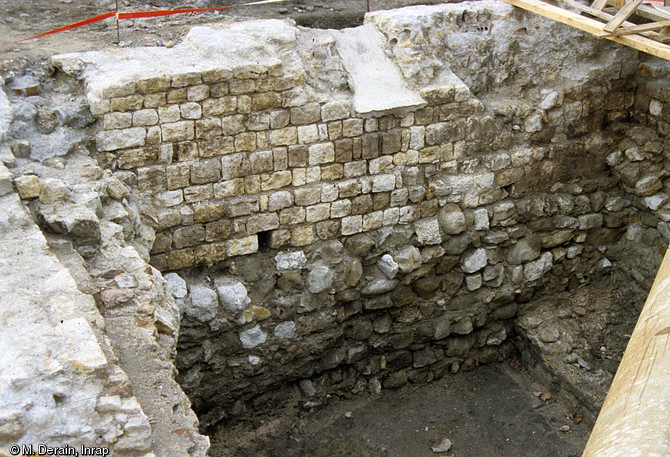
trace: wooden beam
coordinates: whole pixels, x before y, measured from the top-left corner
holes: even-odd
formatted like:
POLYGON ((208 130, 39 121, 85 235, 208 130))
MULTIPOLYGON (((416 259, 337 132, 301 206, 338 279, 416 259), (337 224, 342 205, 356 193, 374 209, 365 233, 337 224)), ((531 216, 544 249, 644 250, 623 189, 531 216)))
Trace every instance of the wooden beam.
POLYGON ((612 32, 615 30, 634 13, 637 8, 642 2, 642 0, 632 0, 627 3, 615 16, 610 22, 605 25, 604 30, 607 32, 612 32))
MULTIPOLYGON (((603 11, 596 10, 590 7, 584 5, 574 0, 560 0, 564 3, 569 6, 573 7, 590 15, 609 22, 614 16, 603 11)), ((664 42, 670 41, 670 37, 661 34, 656 32, 651 31, 649 32, 640 32, 640 34, 657 41, 664 42)), ((593 33, 597 38, 605 38, 611 34, 604 32, 593 33)), ((638 25, 628 21, 625 21, 622 25, 629 27, 632 27, 638 25)))
POLYGON ((592 8, 596 10, 600 10, 600 11, 606 6, 607 2, 607 0, 594 0, 592 4, 591 3, 591 8, 592 8))
POLYGON ((619 366, 582 457, 629 456, 662 457, 670 456, 670 251, 667 251, 619 366))
MULTIPOLYGON (((543 2, 538 0, 504 0, 513 5, 580 29, 581 30, 594 34, 603 32, 603 24, 597 20, 585 17, 578 14, 543 2)), ((649 54, 668 60, 670 60, 670 47, 654 41, 642 36, 634 35, 621 37, 611 36, 606 36, 605 38, 612 41, 629 46, 649 54)))
POLYGON ((662 21, 660 22, 655 22, 643 24, 627 27, 622 27, 618 29, 611 33, 608 33, 602 37, 605 37, 610 35, 615 36, 621 36, 634 34, 643 32, 656 30, 662 28, 670 26, 670 21, 662 21))

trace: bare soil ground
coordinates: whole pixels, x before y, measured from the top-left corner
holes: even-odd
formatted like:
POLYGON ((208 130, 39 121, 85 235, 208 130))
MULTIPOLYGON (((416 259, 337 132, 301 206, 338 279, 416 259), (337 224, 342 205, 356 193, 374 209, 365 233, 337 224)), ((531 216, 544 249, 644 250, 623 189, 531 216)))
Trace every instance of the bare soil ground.
POLYGON ((395 391, 383 391, 381 395, 357 396, 347 400, 332 400, 326 407, 308 411, 286 406, 283 411, 222 428, 213 438, 212 457, 267 457, 276 456, 299 457, 315 456, 328 457, 350 456, 365 457, 426 457, 436 455, 466 457, 496 457, 513 456, 536 457, 575 457, 581 455, 593 423, 585 420, 575 424, 570 418, 573 410, 554 398, 545 401, 538 398, 538 393, 548 396, 546 387, 530 382, 522 371, 500 364, 480 367, 475 370, 447 376, 426 386, 409 385, 395 391), (437 446, 446 438, 452 442, 453 448, 447 453, 434 453, 432 448, 437 446))
MULTIPOLYGON (((192 25, 253 18, 292 18, 298 25, 322 28, 341 28, 360 25, 367 8, 368 0, 291 0, 275 3, 227 8, 219 11, 177 15, 159 18, 124 20, 120 24, 120 43, 116 44, 116 22, 114 18, 65 32, 15 44, 9 43, 111 11, 116 9, 114 0, 30 0, 26 1, 0 0, 0 70, 18 59, 37 59, 60 53, 111 48, 122 46, 163 46, 178 42, 192 25)), ((127 12, 237 5, 246 0, 119 0, 119 11, 127 12)), ((438 0, 369 0, 370 10, 390 9, 417 4, 446 3, 438 0)))

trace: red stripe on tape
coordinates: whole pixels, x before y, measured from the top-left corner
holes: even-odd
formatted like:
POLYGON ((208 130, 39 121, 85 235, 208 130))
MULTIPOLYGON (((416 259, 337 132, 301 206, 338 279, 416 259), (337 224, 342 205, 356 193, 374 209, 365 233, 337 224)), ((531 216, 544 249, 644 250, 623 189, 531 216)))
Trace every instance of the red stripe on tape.
POLYGON ((190 9, 168 10, 147 11, 141 12, 119 13, 119 19, 127 19, 142 18, 159 17, 179 14, 209 11, 235 7, 246 6, 242 4, 237 5, 229 5, 225 6, 204 8, 190 9))
POLYGON ((10 43, 4 46, 10 45, 53 34, 65 31, 74 29, 97 22, 107 19, 116 15, 116 12, 110 12, 93 17, 83 20, 69 25, 55 29, 30 37, 26 38, 10 43))

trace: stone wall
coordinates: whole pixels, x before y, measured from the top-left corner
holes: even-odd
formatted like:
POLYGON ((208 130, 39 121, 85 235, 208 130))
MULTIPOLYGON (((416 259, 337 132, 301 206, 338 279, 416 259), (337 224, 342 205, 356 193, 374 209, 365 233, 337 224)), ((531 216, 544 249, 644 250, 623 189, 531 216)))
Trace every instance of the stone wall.
MULTIPOLYGON (((486 1, 376 13, 367 17, 383 37, 384 54, 401 70, 407 87, 425 100, 422 106, 358 113, 334 32, 301 29, 285 21, 260 21, 194 29, 180 46, 55 57, 57 68, 82 79, 96 123, 94 157, 108 171, 104 213, 113 228, 84 243, 62 223, 58 205, 32 204, 45 230, 64 232, 89 260, 139 237, 151 250, 151 265, 162 271, 181 315, 181 327, 153 316, 158 340, 169 333, 168 350, 179 332, 178 377, 205 427, 287 396, 299 386, 307 407, 313 407, 332 393, 344 395, 430 381, 451 372, 508 357, 513 349, 514 320, 520 306, 536 294, 567 290, 611 269, 608 247, 622 236, 634 237, 649 228, 648 236, 665 236, 662 213, 648 214, 665 207, 663 156, 667 147, 661 122, 665 99, 633 77, 638 60, 633 50, 588 38, 562 25, 519 13, 506 4, 486 1), (631 121, 646 124, 632 130, 631 121)), ((119 352, 132 370, 133 348, 124 345, 129 310, 137 308, 141 323, 152 305, 139 300, 118 302, 124 288, 114 286, 98 297, 119 352)), ((99 267, 98 276, 117 264, 101 262, 99 267)), ((542 335, 549 345, 555 334, 542 335)))
MULTIPOLYGON (((630 77, 635 66, 618 61, 628 50, 619 50, 593 64, 582 64, 584 54, 611 51, 612 45, 599 43, 569 51, 545 66, 523 65, 520 74, 487 87, 474 79, 481 101, 455 73, 464 69, 446 59, 445 45, 456 56, 473 42, 490 42, 523 27, 535 27, 540 37, 573 33, 561 25, 525 17, 513 19, 508 6, 484 3, 411 9, 402 13, 377 13, 369 18, 385 36, 388 53, 426 103, 421 107, 369 113, 356 113, 353 93, 345 89, 328 95, 314 78, 317 52, 302 52, 293 60, 280 56, 266 64, 241 64, 117 80, 102 84, 89 81, 91 106, 100 120, 96 141, 99 160, 112 170, 127 170, 155 209, 156 240, 152 249, 152 264, 162 270, 183 270, 165 275, 184 316, 177 363, 181 382, 206 426, 282 395, 297 380, 315 401, 330 392, 346 394, 428 381, 450 372, 507 357, 511 350, 512 323, 519 306, 539 290, 563 290, 611 268, 603 247, 620 238, 635 208, 608 169, 608 157, 623 135, 612 123, 629 120, 635 86, 630 77), (459 22, 464 7, 478 12, 466 25, 459 22), (462 37, 444 44, 444 29, 462 37), (203 263, 213 268, 182 271, 203 263), (582 72, 577 80, 564 71, 582 72), (406 29, 423 31, 405 37, 406 29)), ((485 62, 505 61, 510 56, 533 63, 534 48, 478 46, 485 51, 475 59, 486 72, 485 62)), ((299 49, 317 33, 282 25, 299 49)), ((319 33, 321 46, 332 52, 337 40, 319 33)), ((247 28, 261 35, 268 25, 260 22, 247 28)), ((338 68, 336 54, 331 53, 330 68, 338 68)))

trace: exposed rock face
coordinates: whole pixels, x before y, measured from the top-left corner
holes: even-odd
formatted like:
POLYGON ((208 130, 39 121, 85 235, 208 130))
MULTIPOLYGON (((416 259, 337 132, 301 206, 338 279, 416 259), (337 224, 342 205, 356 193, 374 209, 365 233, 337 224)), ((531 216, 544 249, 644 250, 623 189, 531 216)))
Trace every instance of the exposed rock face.
MULTIPOLYGON (((513 347, 508 339, 519 307, 538 291, 560 290, 611 267, 608 248, 622 236, 649 245, 670 240, 670 198, 665 190, 668 121, 664 116, 669 99, 643 76, 632 85, 636 60, 629 50, 599 41, 582 40, 572 50, 556 49, 547 35, 572 36, 563 26, 514 14, 508 5, 485 1, 371 13, 365 31, 375 26, 382 57, 398 67, 411 100, 418 93, 423 102, 357 112, 351 91, 325 87, 320 72, 347 73, 335 50, 339 32, 304 30, 284 21, 262 21, 194 29, 183 44, 171 49, 138 49, 57 57, 54 62, 65 72, 82 76, 95 125, 80 109, 63 118, 18 98, 11 148, 1 145, 0 196, 3 250, 29 256, 32 264, 3 256, 13 307, 5 326, 24 326, 19 304, 36 320, 34 352, 21 334, 0 363, 20 358, 38 374, 7 370, 6 385, 35 390, 29 375, 50 386, 47 376, 56 375, 86 400, 71 420, 72 443, 91 442, 91 426, 103 429, 103 441, 119 455, 206 455, 208 440, 199 434, 189 401, 172 377, 175 359, 179 379, 206 427, 268 398, 285 383, 298 382, 307 397, 395 388, 507 357, 513 347), (63 158, 49 149, 65 127, 95 135, 95 152, 76 147, 63 158), (44 247, 44 238, 24 211, 27 206, 34 214, 60 261, 44 247), (34 129, 50 139, 43 144, 20 137, 19 132, 34 129), (78 348, 61 354, 45 350, 48 346, 78 348), (23 277, 43 285, 35 296, 23 277), (514 34, 532 24, 535 36, 514 34), (48 297, 67 297, 61 305, 48 297), (544 67, 537 59, 552 55, 544 67)), ((25 394, 1 388, 10 432, 6 441, 42 442, 51 429, 25 415, 25 394)), ((43 417, 53 417, 56 406, 71 408, 65 393, 54 390, 43 417)), ((552 327, 537 333, 545 344, 559 342, 552 327)), ((0 140, 7 107, 0 97, 0 140)), ((661 73, 653 64, 645 64, 647 73, 661 73)))

